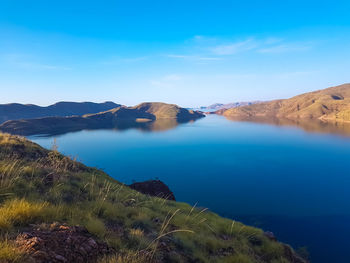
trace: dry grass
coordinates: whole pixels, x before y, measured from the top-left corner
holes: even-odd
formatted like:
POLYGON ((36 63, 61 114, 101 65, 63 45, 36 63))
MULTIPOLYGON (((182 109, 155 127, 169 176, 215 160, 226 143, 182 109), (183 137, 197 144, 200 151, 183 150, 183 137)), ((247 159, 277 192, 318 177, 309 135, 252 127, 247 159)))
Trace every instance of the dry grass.
POLYGON ((138 228, 134 229, 130 229, 130 235, 140 237, 144 236, 144 231, 138 228))
POLYGON ((20 177, 23 173, 23 165, 21 165, 20 161, 15 159, 12 159, 14 160, 4 163, 6 164, 0 165, 0 189, 6 189, 14 185, 14 184, 20 177))
POLYGON ((0 229, 3 230, 9 229, 15 225, 23 225, 31 223, 40 218, 48 216, 44 212, 45 208, 49 205, 46 203, 31 203, 26 201, 22 199, 22 200, 15 199, 5 203, 4 205, 0 207, 0 229))
POLYGON ((19 262, 23 262, 24 256, 24 255, 23 251, 22 251, 15 246, 14 242, 7 239, 7 237, 6 237, 1 240, 0 241, 0 262, 14 262, 12 263, 19 262))
POLYGON ((147 257, 138 253, 128 253, 124 255, 118 255, 118 254, 106 256, 99 260, 98 263, 144 263, 151 262, 147 257))

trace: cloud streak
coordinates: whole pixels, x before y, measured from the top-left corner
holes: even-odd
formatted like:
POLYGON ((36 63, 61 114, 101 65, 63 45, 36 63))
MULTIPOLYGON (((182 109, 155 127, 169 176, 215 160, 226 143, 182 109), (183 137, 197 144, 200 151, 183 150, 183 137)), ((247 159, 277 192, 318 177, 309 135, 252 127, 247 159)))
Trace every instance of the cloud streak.
POLYGON ((119 65, 123 63, 135 63, 147 60, 149 58, 148 56, 132 57, 124 57, 112 56, 112 57, 106 60, 101 62, 101 64, 106 65, 119 65))
POLYGON ((262 48, 257 51, 260 53, 283 53, 292 52, 305 51, 310 49, 312 47, 309 45, 304 45, 286 44, 281 44, 283 45, 269 46, 271 47, 262 48))
POLYGON ((218 55, 233 55, 242 52, 254 49, 259 45, 252 39, 248 39, 243 41, 227 44, 219 45, 212 48, 210 48, 210 51, 215 54, 218 55))
POLYGON ((238 41, 229 41, 221 39, 206 38, 202 36, 200 38, 195 36, 196 45, 192 48, 202 50, 203 54, 200 56, 209 58, 212 56, 218 59, 222 58, 226 56, 233 56, 242 53, 252 52, 257 53, 276 53, 299 52, 306 51, 312 48, 311 43, 295 43, 286 41, 282 38, 270 37, 262 39, 255 38, 253 37, 238 41))
POLYGON ((9 54, 4 56, 6 62, 15 67, 16 67, 27 70, 71 70, 71 68, 69 67, 60 66, 56 65, 48 64, 35 61, 32 56, 15 54, 9 54))
POLYGON ((223 58, 217 57, 201 56, 189 55, 185 55, 169 54, 170 55, 165 55, 169 58, 180 59, 196 61, 216 61, 223 60, 223 58))

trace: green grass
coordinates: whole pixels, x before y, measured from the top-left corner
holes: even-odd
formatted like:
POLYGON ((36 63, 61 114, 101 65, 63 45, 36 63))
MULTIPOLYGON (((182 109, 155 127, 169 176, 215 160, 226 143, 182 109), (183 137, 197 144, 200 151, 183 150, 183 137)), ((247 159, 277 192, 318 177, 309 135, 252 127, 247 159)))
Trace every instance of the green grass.
MULTIPOLYGON (((134 263, 152 261, 159 259, 168 262, 289 262, 283 253, 284 246, 278 242, 272 241, 263 235, 263 231, 219 216, 205 209, 201 209, 182 203, 147 196, 133 190, 113 179, 103 172, 94 168, 87 167, 60 154, 56 150, 48 151, 22 138, 0 134, 0 176, 5 175, 6 179, 0 186, 0 231, 3 236, 11 236, 12 238, 24 228, 32 224, 51 223, 56 222, 85 226, 89 232, 118 251, 118 255, 105 256, 100 262, 127 262, 134 263), (219 251, 234 251, 226 254, 219 251)), ((21 254, 12 249, 10 245, 6 245, 0 252, 0 257, 12 260, 15 253, 21 254)), ((12 244, 9 239, 6 244, 12 244)))

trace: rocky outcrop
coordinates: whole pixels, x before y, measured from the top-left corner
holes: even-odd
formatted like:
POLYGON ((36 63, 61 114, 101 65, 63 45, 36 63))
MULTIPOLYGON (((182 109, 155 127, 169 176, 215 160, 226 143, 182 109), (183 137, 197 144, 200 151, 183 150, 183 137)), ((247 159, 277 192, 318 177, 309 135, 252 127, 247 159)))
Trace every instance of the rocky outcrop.
POLYGON ((175 201, 175 197, 173 193, 166 184, 159 180, 148 180, 150 181, 140 182, 136 182, 128 186, 131 188, 141 193, 162 198, 175 201))
POLYGON ((95 262, 98 257, 112 252, 107 245, 96 240, 85 228, 76 226, 71 227, 66 225, 58 224, 54 224, 46 226, 37 226, 32 229, 17 236, 16 241, 17 246, 28 256, 28 262, 35 262, 42 263, 47 262, 60 263, 77 262, 75 263, 95 262))
POLYGON ((284 247, 284 253, 285 257, 290 261, 288 262, 295 263, 308 263, 310 262, 305 259, 304 259, 297 254, 295 252, 289 245, 283 245, 284 247))

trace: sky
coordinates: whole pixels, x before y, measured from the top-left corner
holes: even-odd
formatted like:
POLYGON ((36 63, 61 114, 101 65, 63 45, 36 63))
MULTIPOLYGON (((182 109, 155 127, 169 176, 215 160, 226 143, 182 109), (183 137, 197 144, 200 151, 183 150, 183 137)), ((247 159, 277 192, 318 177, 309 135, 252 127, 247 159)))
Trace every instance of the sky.
POLYGON ((15 102, 48 105, 58 101, 111 101, 127 105, 134 105, 144 101, 159 101, 173 103, 186 107, 196 107, 219 102, 224 103, 240 101, 267 100, 290 97, 302 93, 350 82, 350 1, 278 0, 265 1, 205 0, 124 0, 76 1, 59 0, 0 0, 0 103, 10 103, 15 102))

